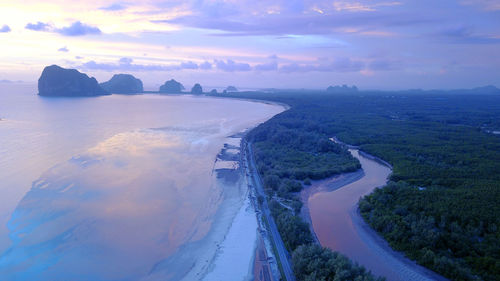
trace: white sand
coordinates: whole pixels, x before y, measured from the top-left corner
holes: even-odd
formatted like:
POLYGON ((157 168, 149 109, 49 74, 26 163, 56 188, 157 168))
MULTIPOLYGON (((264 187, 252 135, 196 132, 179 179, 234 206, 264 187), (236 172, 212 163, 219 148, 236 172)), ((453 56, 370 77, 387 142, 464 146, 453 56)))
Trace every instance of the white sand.
POLYGON ((239 162, 235 161, 227 161, 217 160, 214 165, 214 170, 221 169, 237 169, 239 166, 239 162))
POLYGON ((255 212, 247 197, 243 205, 236 216, 226 237, 217 252, 216 257, 211 267, 209 273, 202 279, 206 281, 235 280, 251 280, 253 273, 253 265, 257 235, 257 222, 255 212))

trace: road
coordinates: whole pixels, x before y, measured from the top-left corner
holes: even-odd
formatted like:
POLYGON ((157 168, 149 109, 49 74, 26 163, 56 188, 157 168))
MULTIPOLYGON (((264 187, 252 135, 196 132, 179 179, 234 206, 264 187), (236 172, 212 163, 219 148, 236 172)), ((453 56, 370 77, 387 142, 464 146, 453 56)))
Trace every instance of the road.
MULTIPOLYGON (((286 281, 294 281, 296 280, 292 270, 291 261, 290 255, 286 249, 284 244, 278 231, 276 225, 268 207, 267 199, 264 199, 262 205, 262 213, 267 221, 268 223, 270 236, 275 246, 277 252, 278 258, 282 266, 284 277, 286 281)), ((247 143, 246 146, 248 152, 247 156, 250 173, 250 178, 252 179, 252 183, 255 188, 257 195, 260 195, 264 198, 266 198, 260 176, 257 171, 255 164, 252 147, 252 143, 247 143)))

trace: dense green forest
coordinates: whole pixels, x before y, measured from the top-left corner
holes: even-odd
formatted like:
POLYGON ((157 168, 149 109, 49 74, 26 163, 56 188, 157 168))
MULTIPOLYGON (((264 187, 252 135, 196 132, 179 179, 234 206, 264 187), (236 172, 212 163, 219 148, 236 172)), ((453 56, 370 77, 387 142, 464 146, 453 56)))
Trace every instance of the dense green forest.
POLYGON ((317 124, 303 119, 301 115, 293 115, 293 111, 287 111, 286 114, 281 114, 262 124, 246 136, 253 146, 253 150, 258 170, 263 180, 263 184, 267 195, 271 212, 286 247, 293 255, 293 269, 299 280, 353 280, 353 276, 361 280, 376 280, 373 276, 363 268, 354 264, 347 258, 326 248, 311 248, 314 241, 308 224, 298 215, 302 205, 297 193, 312 179, 319 179, 346 172, 354 171, 360 168, 359 162, 343 147, 330 141, 328 135, 319 131, 317 124))
POLYGON ((361 281, 384 280, 381 278, 375 279, 366 269, 360 266, 353 264, 349 259, 337 252, 332 251, 315 244, 301 245, 293 252, 292 260, 294 267, 294 272, 298 280, 311 281, 329 281, 344 280, 361 281))
MULTIPOLYGON (((253 131, 249 136, 255 143, 258 168, 265 180, 266 186, 272 195, 294 200, 294 193, 301 188, 296 181, 321 178, 340 172, 356 169, 358 164, 350 158, 341 147, 322 144, 325 137, 337 136, 343 142, 359 146, 363 150, 390 162, 394 168, 390 183, 360 201, 360 209, 365 220, 388 240, 391 245, 419 263, 454 280, 500 280, 500 175, 500 137, 489 132, 500 131, 500 96, 494 95, 413 92, 338 94, 296 92, 284 93, 239 93, 238 97, 276 101, 292 105, 291 109, 276 116, 253 131)), ((295 227, 282 226, 280 231, 302 231, 300 219, 286 217, 295 227)), ((289 241, 287 245, 292 250, 297 250, 299 242, 289 241)), ((293 211, 300 209, 300 203, 294 203, 293 211)), ((290 216, 297 215, 288 210, 290 216)))

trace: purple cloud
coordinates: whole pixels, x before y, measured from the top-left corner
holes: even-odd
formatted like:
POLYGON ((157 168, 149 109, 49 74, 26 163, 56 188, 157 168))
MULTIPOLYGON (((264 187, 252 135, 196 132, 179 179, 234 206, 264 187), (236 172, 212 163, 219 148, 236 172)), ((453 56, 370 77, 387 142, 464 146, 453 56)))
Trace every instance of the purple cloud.
POLYGON ((67 36, 81 36, 89 34, 101 34, 101 30, 99 28, 88 25, 80 22, 81 21, 77 21, 70 25, 71 26, 60 28, 62 29, 57 29, 56 32, 62 35, 67 36))
POLYGON ((258 64, 254 66, 254 69, 258 71, 271 71, 276 70, 278 69, 278 65, 277 62, 269 62, 271 63, 258 64))
POLYGON ((377 59, 375 60, 374 60, 368 64, 368 69, 375 71, 388 71, 397 70, 402 68, 401 63, 396 61, 384 59, 377 59))
POLYGON ((420 25, 438 21, 424 15, 416 15, 404 13, 388 13, 380 12, 378 13, 343 13, 321 14, 300 13, 291 15, 264 15, 252 18, 245 18, 242 14, 242 18, 234 17, 213 17, 206 14, 200 14, 184 16, 169 20, 155 20, 152 22, 161 23, 165 23, 178 24, 191 27, 221 31, 224 33, 216 33, 212 35, 237 36, 278 35, 332 34, 332 30, 346 28, 363 30, 367 29, 374 30, 391 27, 396 27, 420 25))
POLYGON ((295 72, 315 72, 313 71, 320 72, 359 72, 365 68, 364 62, 360 61, 354 61, 348 58, 336 60, 332 63, 328 64, 300 64, 294 63, 283 65, 279 68, 280 72, 290 73, 295 72))
POLYGON ((459 2, 461 3, 459 4, 465 5, 469 5, 477 7, 478 6, 487 11, 499 11, 500 9, 500 3, 496 0, 464 0, 459 2))
POLYGON ((198 68, 206 70, 212 69, 212 64, 206 61, 198 66, 200 67, 198 68))
POLYGON ((14 83, 24 83, 24 81, 20 80, 13 81, 11 80, 5 79, 1 79, 0 82, 1 83, 9 84, 14 83))
POLYGON ((184 62, 180 64, 181 69, 198 69, 198 65, 197 64, 190 61, 186 62, 184 62))
POLYGON ((26 29, 37 31, 48 31, 52 30, 52 26, 50 24, 41 22, 36 22, 38 23, 29 23, 25 26, 25 30, 26 29))
POLYGON ((125 4, 121 3, 114 3, 108 6, 101 7, 99 8, 100 10, 109 11, 118 11, 127 9, 127 6, 125 4))
POLYGON ((250 71, 251 69, 250 65, 246 63, 239 63, 235 62, 232 60, 228 59, 226 62, 222 60, 220 61, 216 60, 215 63, 217 69, 222 70, 227 72, 244 71, 250 71))
POLYGON ((469 26, 457 26, 454 27, 443 29, 438 32, 433 34, 434 37, 443 40, 447 41, 451 43, 466 44, 500 44, 500 38, 486 35, 481 35, 475 34, 473 28, 469 26))
POLYGON ((3 25, 0 29, 0 33, 6 33, 11 31, 10 27, 7 25, 3 25))
POLYGON ((90 61, 86 62, 79 67, 85 69, 92 70, 115 71, 119 70, 120 71, 164 71, 181 70, 188 69, 186 70, 198 69, 199 67, 197 64, 190 61, 177 64, 167 65, 143 64, 139 64, 133 63, 133 59, 129 58, 120 58, 117 63, 99 63, 94 61, 90 61))
POLYGON ((133 59, 125 57, 119 59, 119 64, 124 65, 128 65, 132 64, 133 60, 133 59))
POLYGON ((61 52, 69 52, 69 49, 65 46, 66 47, 59 48, 58 51, 61 52))

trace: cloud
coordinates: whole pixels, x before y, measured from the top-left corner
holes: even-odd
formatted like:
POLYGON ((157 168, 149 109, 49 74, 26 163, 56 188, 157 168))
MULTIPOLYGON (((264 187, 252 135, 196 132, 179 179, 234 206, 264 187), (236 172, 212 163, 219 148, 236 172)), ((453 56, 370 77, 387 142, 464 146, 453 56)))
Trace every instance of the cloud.
POLYGON ((119 63, 125 65, 130 65, 133 61, 133 59, 125 57, 119 59, 119 63))
POLYGON ((191 6, 191 13, 164 20, 151 20, 155 23, 165 23, 211 30, 215 32, 211 35, 242 36, 271 35, 295 35, 330 34, 334 31, 339 32, 347 28, 355 28, 365 30, 370 30, 374 32, 390 27, 412 26, 438 21, 433 15, 396 10, 392 7, 402 4, 397 1, 367 1, 363 0, 355 1, 329 1, 325 0, 313 1, 302 1, 298 0, 290 1, 251 1, 247 0, 237 1, 199 1, 194 2, 204 4, 191 6))
POLYGON ((197 64, 190 61, 186 62, 182 62, 178 64, 163 65, 147 64, 139 64, 133 63, 133 59, 124 57, 124 58, 119 59, 117 63, 98 63, 94 61, 90 61, 86 62, 80 66, 80 68, 88 70, 117 71, 162 71, 185 70, 185 69, 189 70, 198 69, 199 67, 197 64))
POLYGON ((276 70, 278 69, 278 65, 277 62, 269 62, 271 63, 258 64, 254 66, 254 69, 258 71, 269 71, 276 70))
POLYGON ((99 28, 85 24, 79 21, 77 21, 66 27, 58 28, 54 27, 52 24, 48 23, 40 22, 35 23, 28 23, 24 28, 35 31, 39 31, 52 32, 60 34, 64 36, 81 36, 89 34, 101 34, 101 30, 99 28))
POLYGON ((285 73, 300 72, 304 73, 305 72, 359 72, 365 68, 365 63, 361 61, 354 61, 348 58, 342 58, 344 59, 339 59, 329 64, 302 64, 294 63, 283 65, 279 67, 279 71, 285 73))
MULTIPOLYGON (((87 70, 116 71, 171 71, 194 70, 211 70, 214 66, 218 70, 225 72, 242 72, 255 71, 259 72, 270 71, 278 71, 284 73, 291 73, 298 72, 302 73, 309 72, 358 72, 363 70, 366 66, 364 62, 347 58, 338 59, 328 63, 305 64, 293 63, 282 65, 280 66, 277 61, 272 61, 267 63, 257 64, 253 66, 247 63, 236 62, 230 59, 225 60, 214 60, 213 64, 206 61, 200 64, 195 63, 191 61, 182 62, 175 64, 162 65, 158 64, 142 64, 134 63, 133 58, 124 57, 113 63, 100 63, 93 61, 89 61, 82 64, 79 68, 87 70)), ((374 62, 368 66, 375 70, 386 70, 393 69, 394 65, 391 61, 381 62, 374 62)))
POLYGON ((206 61, 198 66, 200 67, 198 68, 206 70, 212 69, 212 64, 206 61))
POLYGON ((0 29, 0 33, 7 33, 11 31, 10 27, 7 25, 3 25, 0 29))
POLYGON ((101 7, 99 8, 100 10, 109 11, 118 11, 127 9, 127 6, 125 4, 121 3, 114 3, 108 6, 101 7))
POLYGON ((89 34, 101 34, 101 30, 99 28, 88 25, 80 22, 81 21, 77 21, 75 22, 69 26, 58 29, 55 31, 58 33, 65 36, 81 36, 89 34))
POLYGON ((383 59, 375 59, 368 64, 368 69, 374 71, 389 71, 401 69, 402 67, 400 62, 391 60, 383 59))
POLYGON ((53 27, 50 24, 41 22, 40 21, 36 23, 29 23, 25 26, 25 30, 26 29, 37 31, 48 31, 52 30, 53 27))
POLYGON ((374 3, 366 4, 360 2, 344 1, 334 1, 333 5, 336 11, 362 12, 372 12, 376 11, 378 7, 391 6, 395 6, 400 5, 403 3, 397 1, 389 2, 374 3))
POLYGON ((500 44, 500 38, 482 34, 476 34, 473 28, 469 26, 457 26, 455 27, 447 28, 433 34, 431 35, 434 37, 451 43, 464 44, 500 44))
POLYGON ((197 64, 190 61, 186 62, 184 62, 180 64, 180 68, 183 69, 198 69, 198 65, 197 64))
POLYGON ((63 47, 58 49, 59 52, 69 52, 69 49, 65 46, 63 47))
POLYGON ((500 9, 500 2, 497 0, 464 0, 459 2, 463 5, 469 5, 478 7, 482 7, 480 8, 487 11, 499 11, 500 9))
POLYGON ((257 20, 242 21, 223 18, 210 18, 194 16, 188 16, 180 17, 170 20, 158 20, 152 22, 175 24, 198 28, 216 30, 220 32, 211 34, 213 35, 251 36, 262 35, 301 35, 324 34, 331 34, 333 29, 341 32, 345 27, 375 30, 380 28, 410 26, 426 23, 435 22, 424 15, 417 17, 410 15, 396 15, 384 13, 378 13, 376 14, 358 14, 350 15, 346 14, 332 15, 299 15, 292 17, 274 17, 268 16, 260 18, 257 20))
POLYGON ((221 61, 217 60, 215 62, 217 69, 228 72, 243 71, 250 71, 251 69, 250 65, 246 63, 239 63, 235 62, 232 60, 228 59, 227 61, 219 60, 221 61))
POLYGON ((24 81, 20 80, 14 81, 6 79, 2 79, 1 78, 0 83, 6 84, 19 83, 24 83, 24 81))

